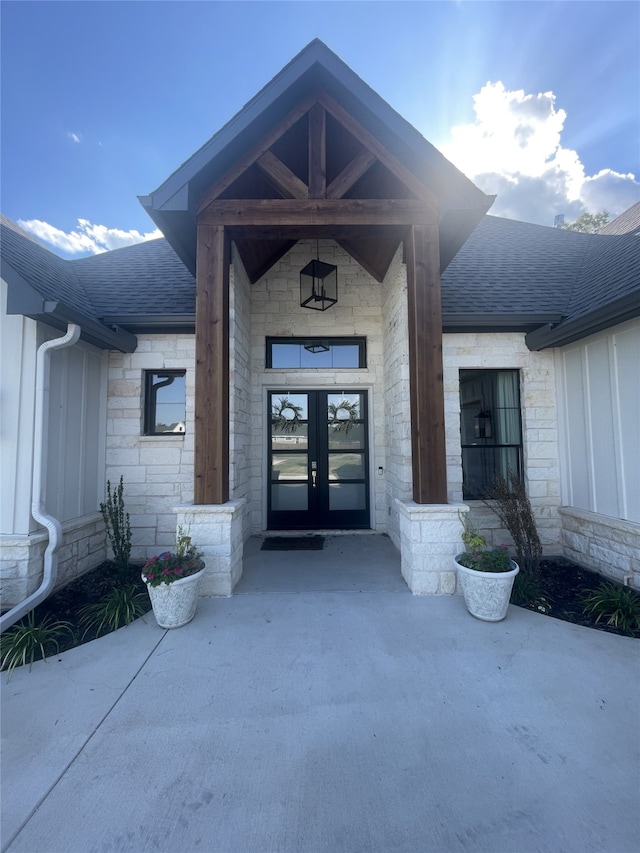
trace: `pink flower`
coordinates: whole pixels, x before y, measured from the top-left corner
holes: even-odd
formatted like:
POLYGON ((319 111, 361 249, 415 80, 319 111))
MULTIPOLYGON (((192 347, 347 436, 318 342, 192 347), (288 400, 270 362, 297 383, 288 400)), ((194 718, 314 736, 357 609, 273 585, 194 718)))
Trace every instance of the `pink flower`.
POLYGON ((147 573, 146 576, 147 580, 153 580, 154 578, 154 574, 152 573, 147 573))
POLYGON ((176 575, 180 575, 183 574, 184 570, 183 567, 177 567, 173 570, 176 575))
POLYGON ((145 568, 153 564, 158 558, 159 557, 155 556, 151 558, 145 563, 143 568, 145 568))
POLYGON ((508 551, 508 547, 506 544, 502 544, 498 547, 500 547, 500 550, 507 551, 508 551))
POLYGON ((166 568, 162 570, 162 575, 165 576, 171 574, 171 570, 168 568, 166 568))

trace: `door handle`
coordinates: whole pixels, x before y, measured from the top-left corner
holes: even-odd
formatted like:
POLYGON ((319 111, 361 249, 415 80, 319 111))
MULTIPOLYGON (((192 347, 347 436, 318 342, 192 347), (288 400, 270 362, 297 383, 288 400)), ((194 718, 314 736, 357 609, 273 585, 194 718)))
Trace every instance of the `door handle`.
POLYGON ((312 461, 311 466, 312 487, 315 488, 317 487, 317 463, 316 461, 312 461))

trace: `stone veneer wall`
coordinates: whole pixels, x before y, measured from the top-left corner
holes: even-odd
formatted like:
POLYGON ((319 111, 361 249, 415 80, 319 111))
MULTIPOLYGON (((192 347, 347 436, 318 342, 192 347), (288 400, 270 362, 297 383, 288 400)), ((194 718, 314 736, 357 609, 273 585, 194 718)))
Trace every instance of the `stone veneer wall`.
POLYGON ((384 393, 387 443, 385 481, 387 495, 388 517, 387 531, 397 548, 401 549, 401 519, 396 501, 410 501, 412 497, 412 465, 408 336, 408 316, 406 267, 401 261, 403 250, 399 250, 389 270, 384 283, 383 328, 383 347, 385 355, 385 389, 384 393))
MULTIPOLYGON (((251 462, 253 454, 251 444, 251 412, 250 333, 250 283, 236 251, 230 272, 230 422, 230 498, 234 500, 247 499, 251 486, 251 462)), ((243 511, 241 528, 245 540, 250 532, 250 520, 247 514, 243 511)))
POLYGON ((171 547, 175 541, 176 519, 175 506, 193 502, 195 344, 194 335, 139 335, 137 351, 130 354, 111 352, 109 362, 106 456, 106 478, 116 485, 122 475, 124 479, 124 498, 132 528, 132 559, 145 559, 171 547), (148 369, 186 369, 186 433, 166 436, 142 436, 143 416, 144 372, 148 369))
POLYGON ((562 537, 565 557, 621 583, 627 583, 640 589, 640 524, 633 522, 609 517, 573 507, 560 507, 563 526, 562 537))
POLYGON ((383 309, 383 287, 332 241, 322 240, 320 244, 320 260, 338 265, 338 304, 324 313, 299 307, 299 272, 316 254, 316 241, 299 241, 267 274, 251 287, 251 366, 252 388, 251 408, 252 434, 250 451, 252 464, 251 489, 248 509, 253 533, 264 529, 266 521, 266 444, 267 390, 324 389, 339 391, 349 389, 368 390, 369 396, 371 484, 373 489, 371 524, 377 530, 386 530, 387 516, 384 478, 375 474, 379 466, 385 468, 385 445, 384 362, 388 355, 383 349, 382 325, 383 309), (278 370, 265 368, 265 337, 270 336, 346 336, 363 335, 367 337, 367 369, 338 369, 278 370))
MULTIPOLYGON (((5 535, 1 537, 0 581, 3 607, 13 607, 33 593, 39 587, 43 575, 44 555, 48 542, 48 533, 42 529, 34 533, 19 536, 5 535)), ((94 568, 106 559, 106 539, 104 523, 100 514, 96 513, 62 523, 63 543, 58 550, 58 569, 55 589, 62 587, 77 577, 94 568)))
MULTIPOLYGON (((449 503, 462 502, 462 466, 460 446, 460 411, 459 370, 464 369, 519 369, 522 417, 525 485, 533 507, 539 532, 546 554, 558 554, 562 552, 561 536, 559 459, 555 378, 555 360, 553 351, 532 352, 525 346, 523 333, 469 333, 465 334, 445 334, 443 340, 446 445, 449 503)), ((511 542, 498 517, 479 501, 464 501, 470 506, 469 521, 480 529, 492 546, 511 542)))

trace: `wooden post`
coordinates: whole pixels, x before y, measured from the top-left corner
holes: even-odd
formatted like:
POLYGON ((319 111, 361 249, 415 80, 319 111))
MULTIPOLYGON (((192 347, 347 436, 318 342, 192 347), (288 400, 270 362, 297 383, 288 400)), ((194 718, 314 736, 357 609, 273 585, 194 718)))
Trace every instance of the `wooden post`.
POLYGON ((317 103, 309 112, 309 159, 308 194, 311 199, 326 198, 326 115, 324 109, 317 103))
POLYGON ((439 264, 439 231, 436 223, 412 225, 406 240, 406 258, 408 289, 409 352, 412 458, 413 478, 413 500, 420 504, 447 504, 447 494, 443 375, 441 298, 439 264))
POLYGON ((199 224, 197 230, 196 286, 196 333, 194 499, 194 504, 223 504, 229 500, 229 242, 224 226, 199 224))

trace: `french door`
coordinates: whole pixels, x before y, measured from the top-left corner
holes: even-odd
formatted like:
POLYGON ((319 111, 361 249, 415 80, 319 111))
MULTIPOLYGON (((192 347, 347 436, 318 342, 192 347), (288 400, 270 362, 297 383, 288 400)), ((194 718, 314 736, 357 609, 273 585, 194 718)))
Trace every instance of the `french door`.
POLYGON ((369 465, 367 410, 367 393, 363 391, 307 391, 270 391, 268 403, 269 441, 268 464, 268 529, 370 528, 369 465))

